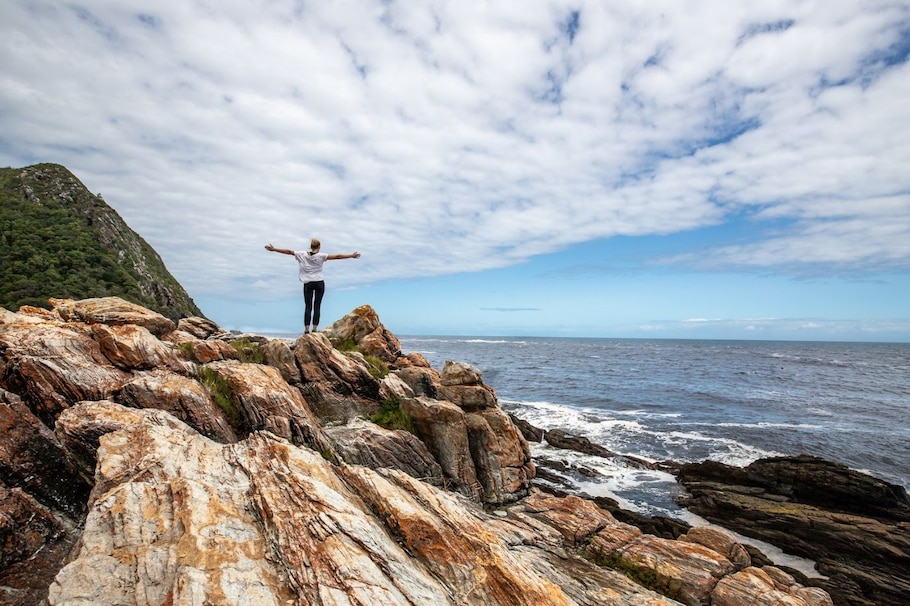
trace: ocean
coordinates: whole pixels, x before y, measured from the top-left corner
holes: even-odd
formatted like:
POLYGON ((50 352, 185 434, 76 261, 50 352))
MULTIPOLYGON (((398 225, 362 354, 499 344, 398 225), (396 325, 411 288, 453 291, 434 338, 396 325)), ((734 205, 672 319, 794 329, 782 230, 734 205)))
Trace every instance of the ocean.
MULTIPOLYGON (((654 461, 696 462, 709 459, 741 467, 759 458, 781 455, 814 454, 910 489, 910 344, 741 341, 550 338, 492 338, 399 336, 404 353, 419 352, 438 370, 447 359, 472 364, 482 371, 484 382, 495 389, 501 408, 543 429, 560 429, 586 438, 614 452, 654 461)), ((624 466, 621 462, 555 449, 544 443, 532 445, 533 458, 561 471, 562 481, 581 493, 614 498, 626 509, 687 520, 689 516, 675 504, 679 488, 670 474, 624 466)))

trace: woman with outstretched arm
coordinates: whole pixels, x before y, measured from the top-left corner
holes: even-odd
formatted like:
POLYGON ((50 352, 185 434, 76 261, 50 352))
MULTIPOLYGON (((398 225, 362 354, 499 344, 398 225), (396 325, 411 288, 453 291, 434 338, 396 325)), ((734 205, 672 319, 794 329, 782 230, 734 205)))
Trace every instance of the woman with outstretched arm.
POLYGON ((299 278, 303 285, 305 304, 304 321, 306 334, 311 332, 310 328, 312 319, 312 331, 317 332, 319 323, 321 303, 325 290, 323 267, 324 262, 328 260, 349 259, 356 259, 360 257, 360 253, 356 251, 350 254, 329 254, 320 252, 321 245, 318 239, 312 238, 309 251, 296 251, 289 249, 277 248, 270 244, 266 245, 265 249, 269 251, 294 256, 299 265, 299 278))

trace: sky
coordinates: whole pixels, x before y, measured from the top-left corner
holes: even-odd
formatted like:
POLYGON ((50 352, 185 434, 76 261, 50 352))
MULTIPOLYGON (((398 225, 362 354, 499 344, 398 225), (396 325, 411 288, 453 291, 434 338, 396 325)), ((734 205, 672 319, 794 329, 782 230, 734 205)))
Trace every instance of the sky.
POLYGON ((686 0, 266 1, 217 0, 89 1, 3 0, 0 8, 0 166, 21 167, 43 162, 61 163, 120 214, 155 249, 204 314, 225 329, 266 333, 303 332, 302 294, 294 258, 264 251, 265 244, 304 251, 315 236, 325 252, 363 256, 327 262, 322 328, 361 305, 373 306, 385 326, 397 335, 427 335, 910 341, 910 0, 856 0, 735 2, 686 0))

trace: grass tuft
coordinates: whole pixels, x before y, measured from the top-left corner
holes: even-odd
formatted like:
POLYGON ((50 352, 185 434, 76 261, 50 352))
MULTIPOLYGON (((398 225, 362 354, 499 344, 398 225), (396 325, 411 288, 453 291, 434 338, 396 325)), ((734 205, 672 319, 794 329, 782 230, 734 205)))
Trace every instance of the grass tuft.
POLYGON ((258 342, 252 341, 246 337, 231 341, 232 347, 237 351, 240 361, 246 363, 250 363, 263 364, 265 360, 265 356, 258 342))
POLYGON ((383 401, 380 411, 369 418, 374 423, 390 430, 403 430, 414 434, 414 428, 412 419, 401 407, 401 402, 399 396, 391 396, 383 401))
POLYGON ((224 413, 230 425, 239 436, 242 423, 242 415, 240 410, 234 400, 232 390, 226 380, 215 371, 204 366, 200 366, 197 370, 197 377, 202 384, 210 393, 215 403, 224 413))

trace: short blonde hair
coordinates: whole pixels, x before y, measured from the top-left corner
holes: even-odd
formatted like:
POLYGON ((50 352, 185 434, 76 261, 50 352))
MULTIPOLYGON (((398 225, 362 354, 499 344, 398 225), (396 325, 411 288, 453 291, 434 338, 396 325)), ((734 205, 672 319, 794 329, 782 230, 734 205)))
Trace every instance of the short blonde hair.
POLYGON ((321 244, 319 240, 315 238, 311 239, 310 247, 310 251, 314 251, 320 248, 321 244))

